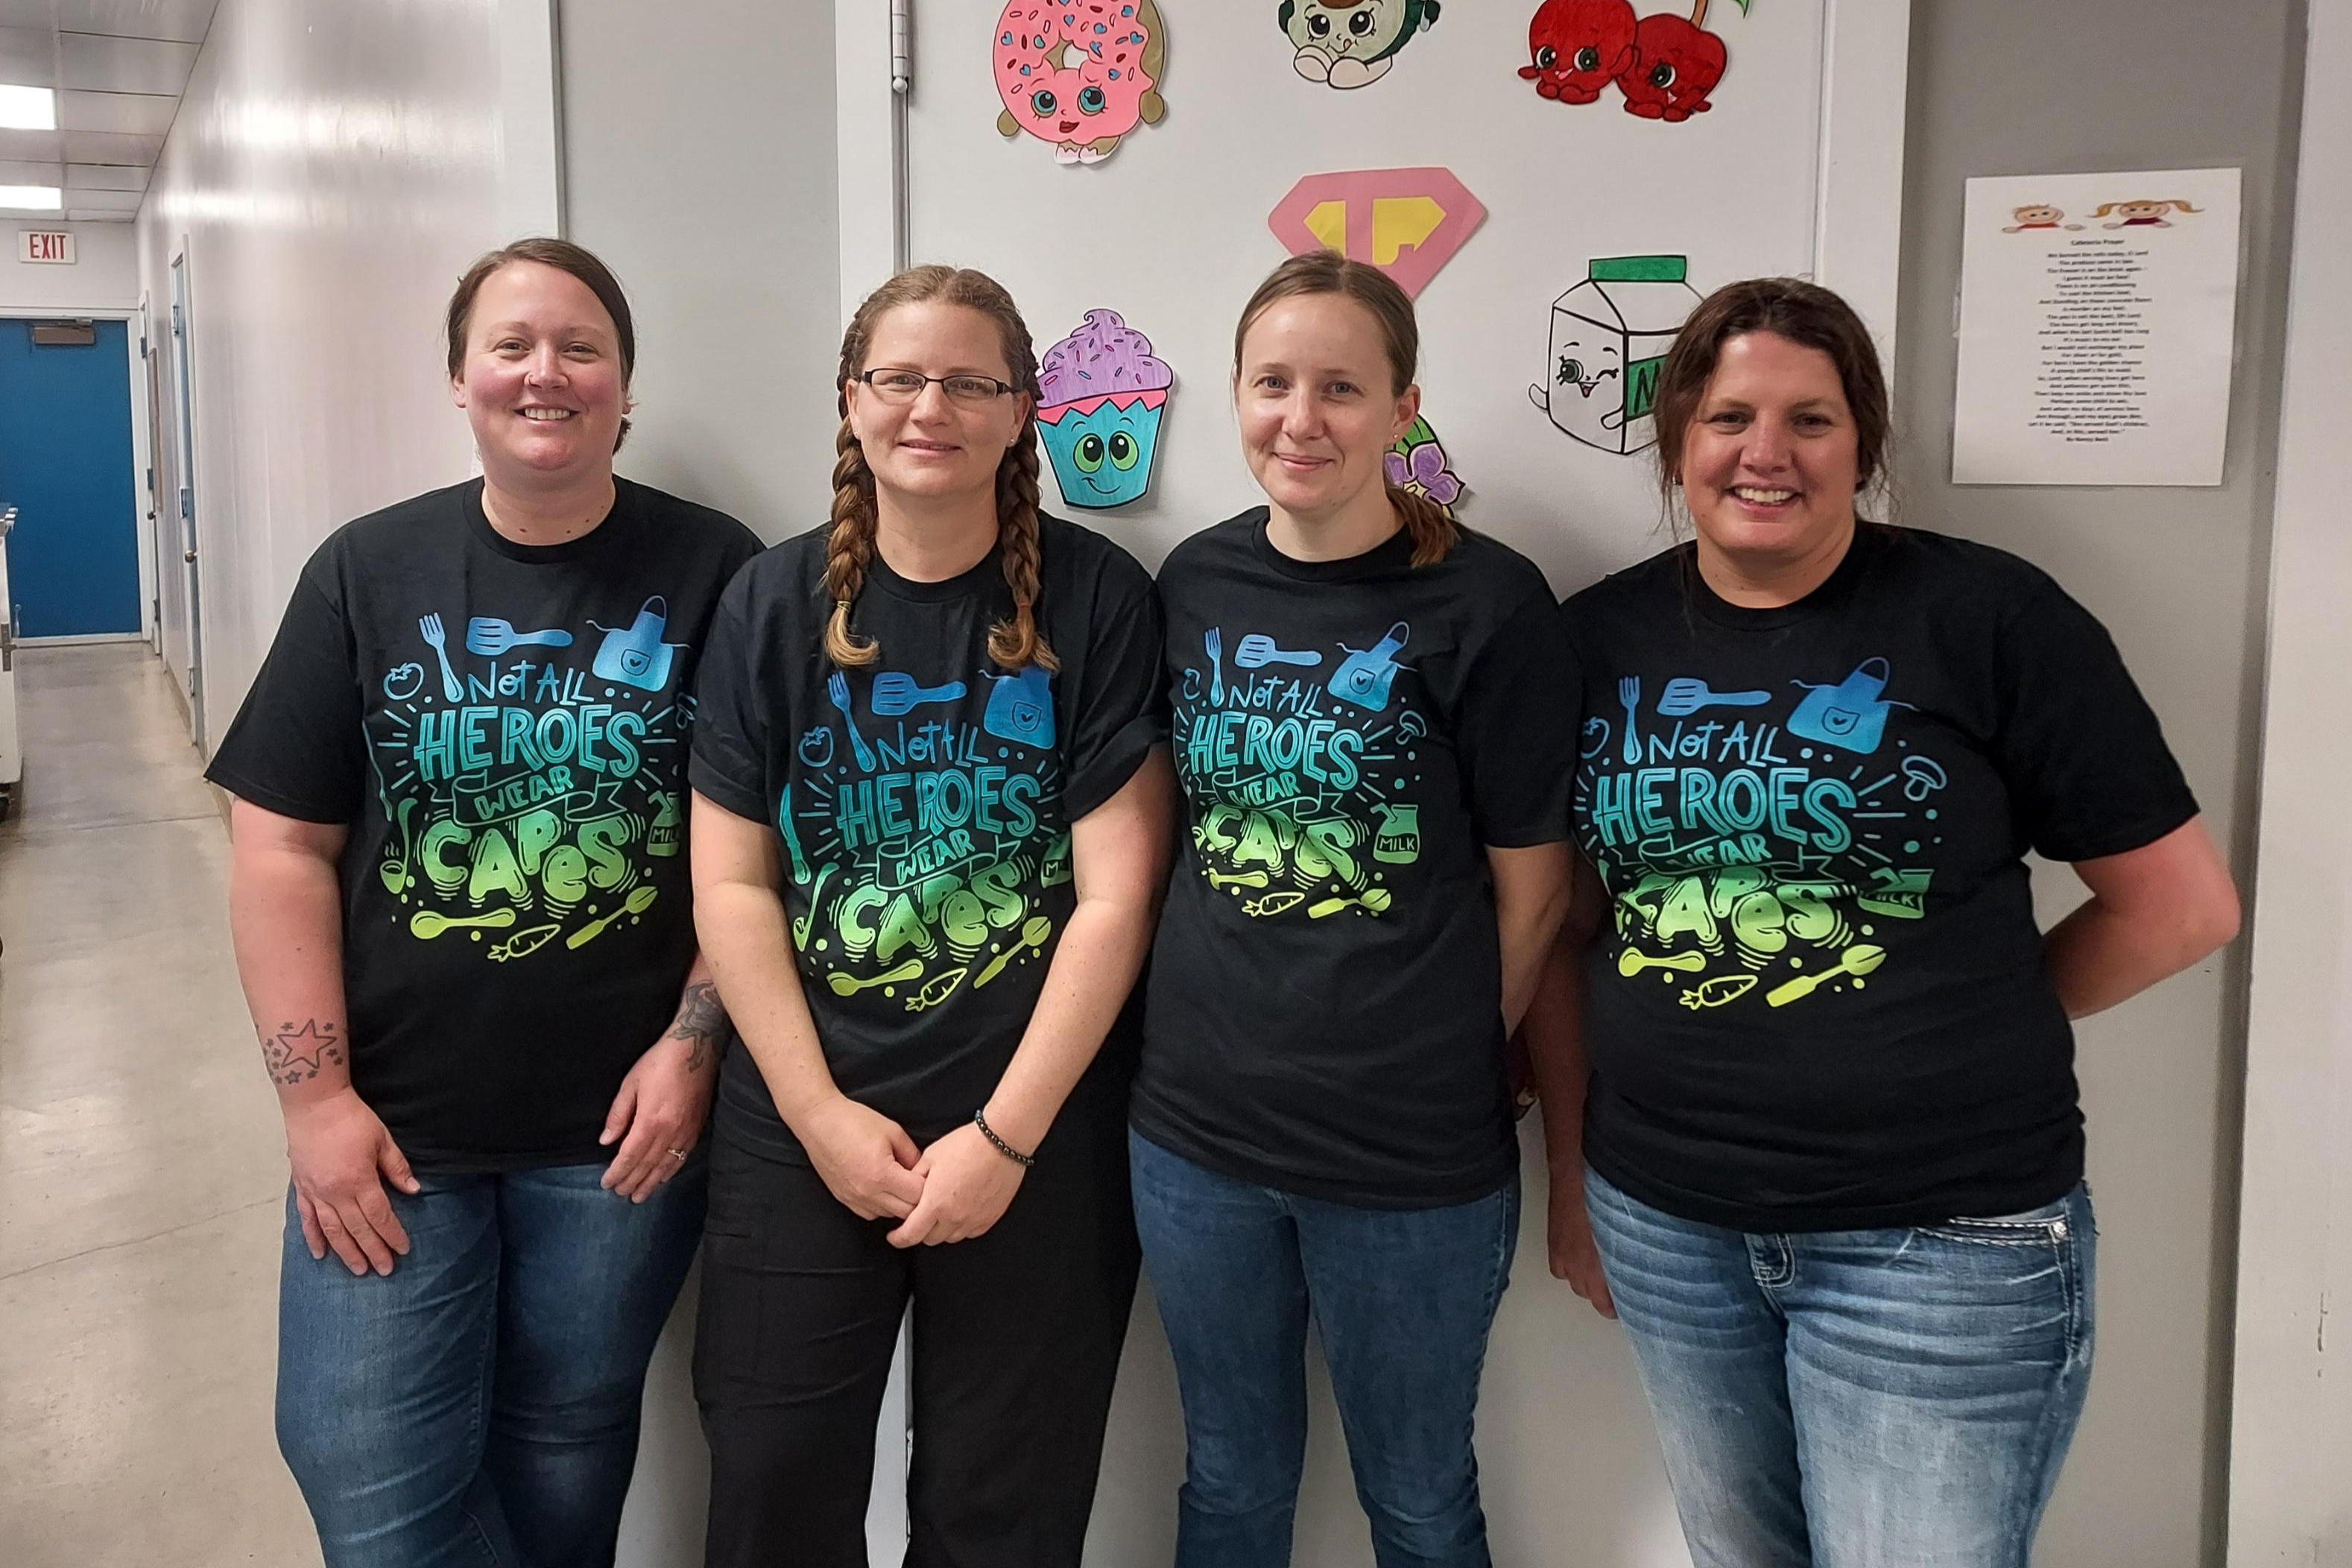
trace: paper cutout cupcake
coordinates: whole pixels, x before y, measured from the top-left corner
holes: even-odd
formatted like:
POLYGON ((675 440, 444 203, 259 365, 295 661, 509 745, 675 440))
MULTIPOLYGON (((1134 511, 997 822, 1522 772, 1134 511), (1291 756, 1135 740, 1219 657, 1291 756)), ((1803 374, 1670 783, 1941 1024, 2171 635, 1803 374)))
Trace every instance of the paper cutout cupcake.
POLYGON ((1107 509, 1130 503, 1147 493, 1153 472, 1160 423, 1173 379, 1172 369, 1152 353, 1150 342, 1108 309, 1089 310, 1081 326, 1045 352, 1041 360, 1038 426, 1065 503, 1073 508, 1107 509))

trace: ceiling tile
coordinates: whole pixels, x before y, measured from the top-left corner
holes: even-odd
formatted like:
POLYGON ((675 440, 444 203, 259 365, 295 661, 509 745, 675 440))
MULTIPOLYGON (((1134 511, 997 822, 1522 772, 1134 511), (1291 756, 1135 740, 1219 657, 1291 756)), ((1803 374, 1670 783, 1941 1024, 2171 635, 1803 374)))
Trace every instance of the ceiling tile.
POLYGON ((135 165, 107 165, 75 163, 65 165, 65 183, 79 188, 142 192, 149 182, 150 170, 135 165))
POLYGON ((58 84, 59 88, 175 96, 183 91, 199 49, 198 44, 117 37, 66 31, 58 36, 58 84))
POLYGON ((57 82, 56 61, 56 35, 46 27, 37 29, 0 26, 0 83, 54 88, 57 82))
POLYGON ((112 211, 135 213, 143 200, 143 193, 81 188, 69 184, 65 188, 64 199, 68 207, 86 210, 112 211))
POLYGON ((11 134, 56 134, 62 144, 58 156, 74 163, 119 164, 151 166, 159 155, 163 139, 159 136, 143 136, 89 132, 64 132, 53 133, 0 132, 0 137, 11 134))
POLYGON ((54 27, 54 7, 51 0, 0 0, 0 27, 30 29, 46 33, 54 27))
POLYGON ((106 222, 127 223, 136 221, 136 212, 122 212, 68 207, 63 215, 67 221, 80 222, 106 222))
POLYGON ((0 129, 0 159, 38 162, 62 162, 65 156, 63 133, 59 132, 0 129))
MULTIPOLYGON (((217 0, 55 0, 56 26, 66 31, 197 43, 205 39, 217 0)), ((46 0, 0 0, 0 6, 12 9, 47 8, 46 0)))
POLYGON ((59 95, 58 122, 59 130, 99 132, 161 136, 168 132, 180 100, 168 95, 79 91, 67 91, 59 95))
POLYGON ((0 160, 0 184, 20 184, 62 186, 67 183, 63 164, 56 163, 0 160))

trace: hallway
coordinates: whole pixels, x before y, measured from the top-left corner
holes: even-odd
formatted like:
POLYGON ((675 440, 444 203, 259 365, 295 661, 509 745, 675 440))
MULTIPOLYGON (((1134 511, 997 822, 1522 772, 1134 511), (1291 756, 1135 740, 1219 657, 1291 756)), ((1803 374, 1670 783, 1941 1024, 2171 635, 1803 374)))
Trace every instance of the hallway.
POLYGON ((142 644, 21 649, 16 669, 27 765, 17 813, 0 828, 0 1559, 30 1568, 72 1563, 314 1564, 320 1560, 297 1492, 276 1455, 270 1421, 278 1245, 284 1176, 282 1135, 233 973, 225 906, 228 843, 164 669, 142 644))

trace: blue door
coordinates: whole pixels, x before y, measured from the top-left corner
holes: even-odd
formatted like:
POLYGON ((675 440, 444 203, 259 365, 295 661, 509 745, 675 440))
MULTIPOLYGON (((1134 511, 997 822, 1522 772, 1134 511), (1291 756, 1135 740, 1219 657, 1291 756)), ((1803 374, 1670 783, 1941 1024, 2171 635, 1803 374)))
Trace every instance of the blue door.
POLYGON ((126 322, 95 321, 91 345, 34 345, 30 321, 0 321, 0 504, 17 508, 16 526, 7 539, 10 593, 18 611, 18 636, 28 637, 140 633, 142 627, 126 322))

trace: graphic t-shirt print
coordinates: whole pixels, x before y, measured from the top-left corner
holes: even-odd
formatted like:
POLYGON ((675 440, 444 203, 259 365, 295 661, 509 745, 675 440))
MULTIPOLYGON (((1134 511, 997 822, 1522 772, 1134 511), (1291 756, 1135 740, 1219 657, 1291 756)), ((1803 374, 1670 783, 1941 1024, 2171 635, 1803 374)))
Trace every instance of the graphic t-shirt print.
POLYGON ((792 934, 805 970, 841 998, 874 992, 914 1014, 942 1004, 964 987, 976 993, 1046 950, 1070 895, 1051 901, 1045 890, 1072 884, 1071 841, 1058 805, 1061 787, 1051 671, 1034 664, 1011 676, 988 668, 930 679, 899 669, 834 672, 824 688, 834 714, 797 736, 795 782, 784 787, 776 812, 799 908, 792 934), (968 722, 974 695, 986 694, 980 724, 968 722))
POLYGON ((1675 675, 1654 688, 1637 674, 1617 678, 1613 701, 1585 720, 1574 803, 1587 853, 1612 895, 1620 975, 1631 979, 1652 975, 1676 988, 1682 1006, 1786 1008, 1866 984, 1892 957, 1895 935, 1923 918, 1940 844, 1938 795, 1948 784, 1945 768, 1904 735, 1896 672, 1884 657, 1864 657, 1849 668, 1784 686, 1717 689, 1696 676, 1675 675))
POLYGON ((1421 856, 1419 805, 1407 796, 1420 779, 1417 747, 1430 728, 1401 675, 1412 638, 1408 622, 1369 628, 1356 645, 1292 647, 1255 628, 1213 626, 1202 633, 1200 662, 1182 668, 1173 708, 1173 737, 1192 810, 1199 869, 1213 888, 1237 899, 1244 914, 1264 919, 1298 910, 1313 920, 1346 913, 1380 917, 1394 906, 1390 869, 1413 865, 1421 856))
POLYGON ((682 847, 683 804, 677 784, 693 699, 676 690, 673 661, 681 645, 666 642, 667 600, 656 595, 625 626, 518 624, 492 616, 456 622, 429 612, 415 622, 415 657, 392 667, 380 680, 382 705, 368 718, 369 757, 389 828, 378 876, 406 910, 402 927, 416 941, 476 942, 489 962, 520 961, 554 944, 579 950, 624 921, 635 925, 657 900, 652 863, 677 858, 682 847))

